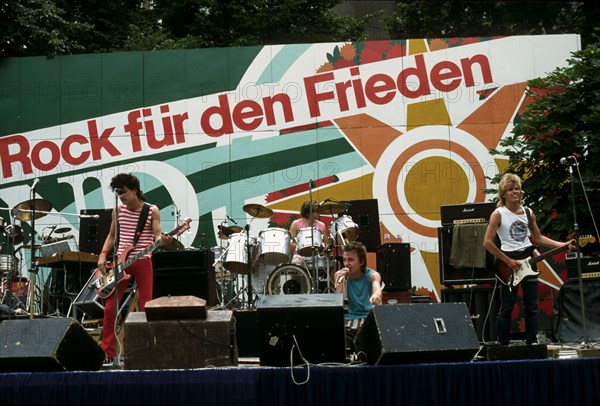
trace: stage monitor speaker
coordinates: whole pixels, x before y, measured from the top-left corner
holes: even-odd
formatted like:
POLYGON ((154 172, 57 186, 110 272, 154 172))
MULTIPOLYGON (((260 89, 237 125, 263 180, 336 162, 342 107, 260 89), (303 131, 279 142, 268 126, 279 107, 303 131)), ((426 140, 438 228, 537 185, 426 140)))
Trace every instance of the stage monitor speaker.
POLYGON ((110 230, 110 226, 112 221, 112 209, 84 209, 80 211, 80 215, 97 215, 99 218, 92 218, 84 217, 80 219, 79 238, 79 251, 84 252, 99 254, 101 251, 105 240, 110 230))
POLYGON ((377 270, 381 275, 384 286, 383 290, 387 292, 400 291, 406 291, 411 289, 411 260, 410 256, 411 252, 409 243, 386 243, 377 247, 376 256, 377 270))
POLYGON ((49 371, 77 371, 81 370, 92 371, 99 370, 102 366, 105 356, 104 352, 99 345, 78 322, 71 318, 38 319, 18 320, 6 320, 0 323, 0 371, 26 372, 49 371))
MULTIPOLYGON (((553 321, 553 331, 557 341, 565 343, 580 343, 584 341, 583 321, 581 309, 581 303, 579 281, 574 282, 568 282, 562 285, 556 302, 553 321)), ((597 304, 600 303, 600 281, 582 281, 584 302, 586 318, 586 324, 587 336, 589 341, 600 341, 600 311, 597 304)))
POLYGON ((393 364, 427 362, 447 362, 470 361, 478 351, 479 346, 475 330, 465 303, 439 303, 437 304, 403 304, 375 306, 368 315, 357 337, 357 348, 366 354, 367 364, 393 364))
POLYGON ((474 287, 470 288, 446 288, 441 290, 443 303, 465 303, 471 316, 479 341, 482 342, 495 341, 497 337, 496 328, 496 317, 498 313, 500 305, 500 289, 495 289, 492 287, 474 287))
POLYGON ((165 296, 195 296, 206 300, 208 306, 212 306, 217 304, 214 268, 212 265, 214 256, 210 250, 180 250, 178 251, 163 251, 155 252, 152 257, 154 273, 153 290, 153 299, 165 296))
MULTIPOLYGON (((483 283, 495 283, 494 270, 494 261, 493 256, 485 251, 486 263, 486 267, 455 267, 450 264, 453 234, 453 226, 444 226, 438 228, 439 257, 440 277, 441 284, 446 285, 478 284, 483 283)), ((480 250, 485 250, 482 244, 480 250)))
POLYGON ((263 295, 257 306, 257 318, 259 341, 260 364, 264 366, 272 366, 287 367, 305 365, 303 358, 312 364, 327 363, 345 363, 345 333, 343 299, 343 294, 293 294, 289 295, 263 295))
POLYGON ((368 252, 375 252, 376 248, 381 244, 380 233, 380 225, 377 199, 365 199, 363 200, 354 200, 345 202, 349 204, 347 212, 359 229, 359 234, 356 240, 362 242, 366 247, 368 252))

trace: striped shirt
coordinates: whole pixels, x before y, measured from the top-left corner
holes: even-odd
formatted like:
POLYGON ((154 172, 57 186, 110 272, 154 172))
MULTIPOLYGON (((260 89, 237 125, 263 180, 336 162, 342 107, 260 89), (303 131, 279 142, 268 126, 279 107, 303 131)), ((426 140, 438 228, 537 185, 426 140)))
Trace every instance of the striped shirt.
MULTIPOLYGON (((118 256, 133 242, 141 211, 133 211, 128 209, 124 204, 119 207, 118 220, 119 228, 119 237, 118 256)), ((154 236, 152 228, 152 220, 153 206, 151 206, 145 223, 135 248, 128 254, 131 256, 137 254, 154 242, 154 236)), ((151 257, 151 251, 142 257, 151 257)))

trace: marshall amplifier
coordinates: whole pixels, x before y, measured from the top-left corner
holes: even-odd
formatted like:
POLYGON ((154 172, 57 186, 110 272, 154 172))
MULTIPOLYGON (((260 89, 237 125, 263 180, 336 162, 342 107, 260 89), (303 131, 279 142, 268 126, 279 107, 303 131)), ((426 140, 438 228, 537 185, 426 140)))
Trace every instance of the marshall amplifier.
POLYGON ((489 222, 489 218, 496 207, 496 203, 490 203, 471 203, 455 205, 448 205, 440 206, 441 221, 442 225, 447 225, 467 223, 489 222))
MULTIPOLYGON (((582 279, 587 280, 600 279, 600 257, 583 256, 581 259, 581 269, 582 279)), ((567 255, 566 264, 568 279, 569 281, 578 280, 579 276, 578 277, 577 261, 576 254, 572 254, 576 256, 567 255)))

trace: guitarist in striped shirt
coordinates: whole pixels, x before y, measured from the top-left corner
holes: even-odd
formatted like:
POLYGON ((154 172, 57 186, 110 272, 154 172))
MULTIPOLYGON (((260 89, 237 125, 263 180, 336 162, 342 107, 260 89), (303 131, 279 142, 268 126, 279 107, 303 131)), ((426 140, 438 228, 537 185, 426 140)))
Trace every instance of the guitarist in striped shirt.
MULTIPOLYGON (((521 188, 521 180, 517 174, 507 173, 502 178, 498 187, 498 200, 497 208, 491 215, 484 239, 484 247, 501 262, 509 272, 518 272, 522 267, 521 261, 531 256, 534 246, 531 240, 532 235, 538 245, 553 249, 568 245, 567 249, 574 249, 574 239, 565 244, 543 235, 538 227, 534 213, 522 205, 523 192, 521 188), (495 244, 496 234, 499 238, 501 243, 500 248, 495 244)), ((538 328, 538 276, 529 276, 520 283, 522 291, 525 310, 526 338, 526 344, 536 344, 538 328)), ((518 285, 513 286, 512 281, 504 281, 499 277, 505 284, 501 284, 501 303, 496 322, 498 344, 509 345, 510 328, 512 311, 517 297, 518 285)), ((539 273, 534 268, 535 274, 539 273)))
MULTIPOLYGON (((117 175, 111 179, 110 188, 117 193, 121 203, 116 214, 113 210, 111 226, 99 257, 97 271, 104 275, 108 272, 107 257, 112 250, 115 242, 115 227, 118 226, 119 236, 118 240, 117 253, 118 262, 122 263, 124 259, 142 251, 156 240, 162 239, 162 245, 167 245, 173 237, 161 233, 160 212, 156 205, 150 205, 141 232, 137 234, 137 242, 133 244, 142 210, 145 204, 145 198, 141 190, 139 180, 135 175, 122 173, 117 175)), ((139 295, 139 301, 140 311, 144 311, 145 304, 152 299, 153 285, 153 271, 150 251, 127 268, 127 274, 135 278, 139 295)), ((115 295, 111 294, 105 301, 102 338, 102 347, 105 351, 107 360, 111 363, 115 356, 115 295)), ((118 303, 121 304, 126 290, 126 283, 117 283, 118 303)))

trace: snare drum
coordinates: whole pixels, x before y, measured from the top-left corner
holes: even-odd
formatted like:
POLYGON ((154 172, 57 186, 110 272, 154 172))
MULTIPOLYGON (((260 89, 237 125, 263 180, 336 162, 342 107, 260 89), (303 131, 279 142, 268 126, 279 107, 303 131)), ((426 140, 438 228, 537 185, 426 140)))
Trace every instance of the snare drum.
POLYGON ((247 273, 248 269, 249 257, 248 253, 250 254, 250 258, 253 258, 253 254, 256 246, 256 239, 250 236, 249 248, 247 245, 248 238, 245 232, 242 233, 235 233, 230 235, 229 240, 230 242, 224 258, 224 268, 231 272, 241 274, 247 273))
POLYGON ((258 242, 258 256, 266 265, 277 265, 283 263, 288 263, 290 260, 290 244, 291 236, 287 230, 279 228, 267 228, 259 233, 258 242))
POLYGON ((285 264, 278 267, 270 274, 265 287, 266 293, 270 295, 287 294, 309 294, 312 288, 312 279, 307 271, 303 268, 299 266, 291 264, 285 264))
POLYGON ((297 244, 297 252, 302 256, 306 257, 312 255, 313 248, 319 253, 323 252, 324 247, 323 244, 323 235, 321 231, 316 228, 303 228, 299 230, 296 236, 297 244), (311 236, 311 230, 312 232, 312 239, 311 236))
POLYGON ((19 267, 19 259, 11 255, 2 254, 0 257, 0 273, 8 273, 15 274, 19 267))
POLYGON ((338 244, 342 246, 350 242, 355 241, 359 233, 359 229, 358 225, 354 223, 351 217, 347 215, 343 215, 331 223, 330 228, 330 236, 335 238, 335 240, 338 244))

